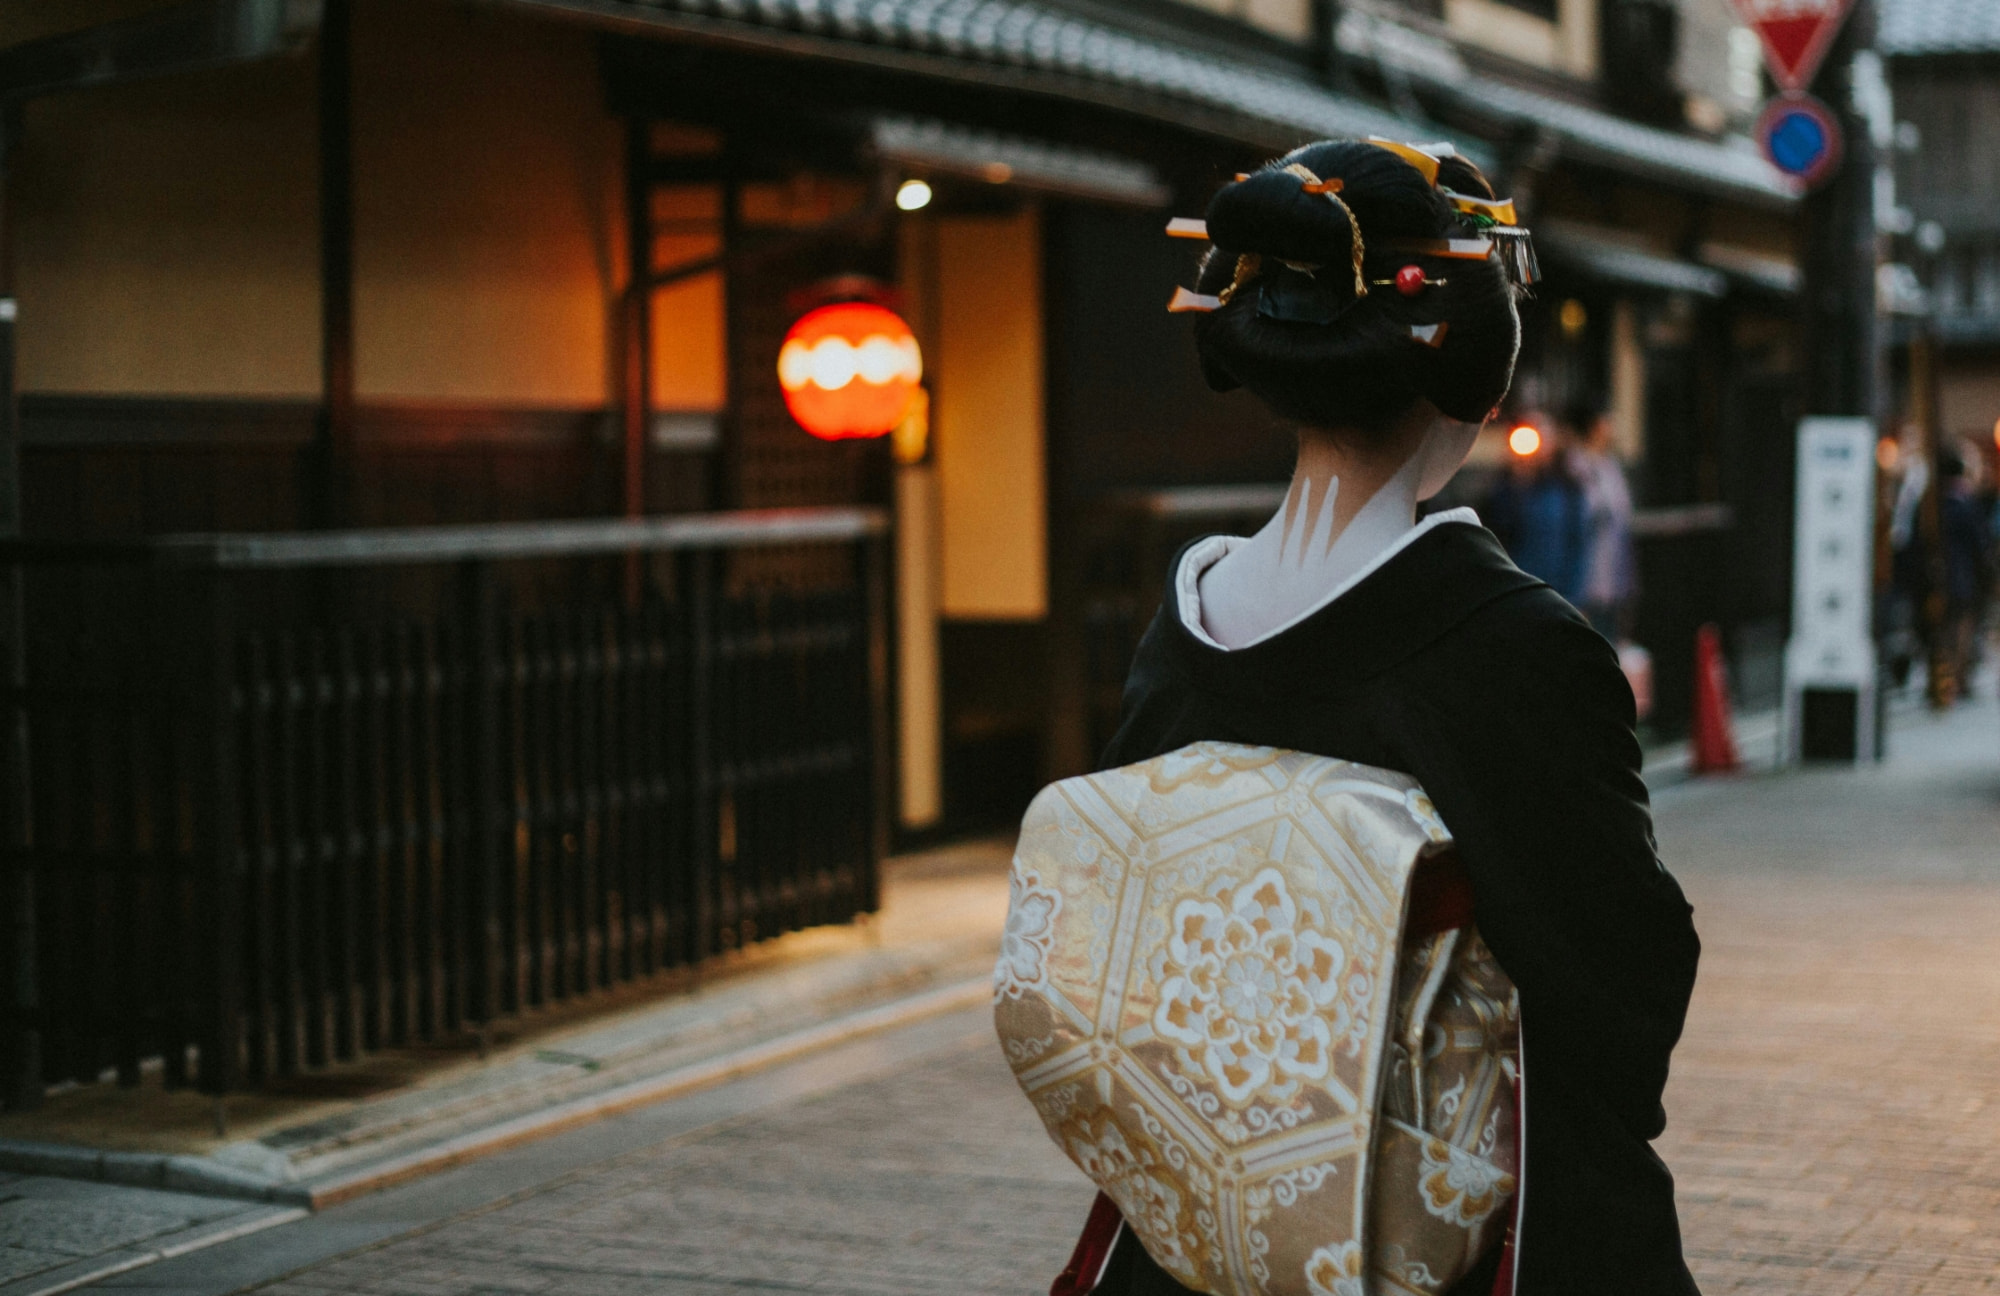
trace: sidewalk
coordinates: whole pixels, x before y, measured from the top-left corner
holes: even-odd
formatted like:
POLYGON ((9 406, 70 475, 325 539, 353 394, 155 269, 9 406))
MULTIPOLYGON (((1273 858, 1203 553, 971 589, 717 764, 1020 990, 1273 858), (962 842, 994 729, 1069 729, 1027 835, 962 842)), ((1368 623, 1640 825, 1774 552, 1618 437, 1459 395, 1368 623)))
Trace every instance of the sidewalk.
POLYGON ((607 997, 507 1025, 487 1058, 429 1048, 387 1052, 272 1094, 231 1095, 224 1104, 229 1133, 217 1136, 212 1099, 162 1089, 155 1071, 135 1091, 102 1085, 58 1091, 39 1112, 0 1116, 0 1296, 59 1292, 83 1275, 96 1277, 289 1220, 339 1201, 619 1112, 696 1090, 846 1040, 985 1000, 1005 910, 1009 844, 998 840, 959 844, 886 862, 883 910, 863 924, 795 933, 718 961, 681 994, 659 982, 607 997))

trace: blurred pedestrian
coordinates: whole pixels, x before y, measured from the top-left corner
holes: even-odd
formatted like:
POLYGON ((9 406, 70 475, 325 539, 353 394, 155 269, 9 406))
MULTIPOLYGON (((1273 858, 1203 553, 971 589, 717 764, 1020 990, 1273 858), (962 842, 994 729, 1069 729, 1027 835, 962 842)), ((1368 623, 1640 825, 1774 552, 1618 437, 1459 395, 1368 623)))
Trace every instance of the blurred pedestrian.
POLYGON ((1565 420, 1570 441, 1567 452, 1572 475, 1579 481, 1586 505, 1587 535, 1579 608, 1605 638, 1617 644, 1628 634, 1632 606, 1637 590, 1637 566, 1632 533, 1633 501, 1624 470, 1613 448, 1615 425, 1610 415, 1596 404, 1585 402, 1572 406, 1565 420))
POLYGON ((1571 464, 1565 437, 1551 419, 1537 414, 1522 422, 1537 433, 1527 454, 1519 438, 1514 441, 1510 465, 1479 512, 1485 523, 1499 538, 1518 568, 1544 581, 1574 606, 1582 603, 1589 542, 1589 503, 1571 464))
POLYGON ((1926 550, 1918 520, 1931 475, 1922 427, 1913 421, 1905 423, 1887 458, 1895 485, 1889 508, 1890 579, 1888 593, 1879 610, 1883 647, 1892 681, 1900 688, 1907 684, 1914 661, 1921 656, 1928 656, 1928 627, 1921 610, 1929 587, 1926 550))
POLYGON ((1940 456, 1939 530, 1944 562, 1944 615, 1941 631, 1942 662, 1959 698, 1971 696, 1971 675, 1978 662, 1978 628, 1985 612, 1994 576, 1989 513, 1981 507, 1977 482, 1969 472, 1967 461, 1957 448, 1946 448, 1940 456))

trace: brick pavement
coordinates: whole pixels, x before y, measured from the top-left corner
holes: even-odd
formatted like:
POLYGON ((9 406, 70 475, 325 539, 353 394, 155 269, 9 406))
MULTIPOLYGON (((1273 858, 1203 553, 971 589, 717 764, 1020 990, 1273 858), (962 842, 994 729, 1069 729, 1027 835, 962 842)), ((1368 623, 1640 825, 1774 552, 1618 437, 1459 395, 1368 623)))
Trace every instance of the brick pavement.
POLYGON ((1708 1296, 1735 1292, 1807 1296, 2000 1293, 2000 712, 1989 703, 1935 722, 1913 717, 1893 731, 1892 761, 1880 771, 1787 774, 1745 785, 1702 785, 1665 794, 1658 811, 1661 845, 1691 895, 1705 947, 1701 978, 1667 1098, 1671 1125, 1660 1149, 1677 1176, 1688 1257, 1708 1296))
POLYGON ((571 1296, 769 1291, 908 1296, 1043 1291, 1071 1245, 1092 1191, 1046 1139, 990 1043, 983 1012, 973 1012, 955 1046, 896 1078, 848 1088, 696 1138, 638 1152, 566 1179, 528 1198, 450 1222, 432 1232, 321 1266, 269 1289, 287 1296, 381 1293, 399 1296, 558 1292, 571 1296))
MULTIPOLYGON (((1690 1260, 1707 1294, 2000 1293, 2000 713, 1990 705, 1898 729, 1893 763, 1881 770, 1792 774, 1671 789, 1659 800, 1661 846, 1695 901, 1707 948, 1700 986, 1668 1098, 1672 1126, 1661 1149, 1678 1174, 1690 1260)), ((704 1293, 767 1291, 878 1294, 1039 1292, 1065 1253, 1090 1192, 1045 1139, 972 1013, 947 1047, 911 1061, 897 1078, 840 1089, 582 1169, 526 1194, 299 1273, 266 1290, 290 1296, 456 1296, 473 1293, 704 1293)))

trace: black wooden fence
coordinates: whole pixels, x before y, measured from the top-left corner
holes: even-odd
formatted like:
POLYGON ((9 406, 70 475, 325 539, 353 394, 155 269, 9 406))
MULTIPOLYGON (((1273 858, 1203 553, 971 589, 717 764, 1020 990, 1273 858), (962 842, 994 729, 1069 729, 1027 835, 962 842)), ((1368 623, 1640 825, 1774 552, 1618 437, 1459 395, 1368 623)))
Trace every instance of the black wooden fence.
POLYGON ((14 545, 3 556, 22 571, 29 636, 26 687, 8 690, 6 757, 26 771, 25 821, 7 825, 0 1045, 17 1100, 47 1082, 135 1081, 157 1057, 167 1081, 221 1094, 386 1047, 476 1032, 493 1020, 699 961, 750 941, 872 910, 886 829, 884 519, 870 510, 804 510, 679 518, 290 535, 179 537, 119 546, 14 545))

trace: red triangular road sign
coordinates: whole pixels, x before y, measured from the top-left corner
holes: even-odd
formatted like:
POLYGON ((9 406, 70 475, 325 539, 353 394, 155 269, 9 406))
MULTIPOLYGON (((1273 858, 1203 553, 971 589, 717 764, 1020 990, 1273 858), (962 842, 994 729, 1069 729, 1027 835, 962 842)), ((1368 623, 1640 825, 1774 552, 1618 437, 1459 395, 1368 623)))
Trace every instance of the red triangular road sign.
POLYGON ((1732 0, 1740 18, 1757 33, 1762 43, 1767 66, 1781 91, 1803 91, 1809 87, 1837 33, 1853 6, 1855 0, 1732 0))

